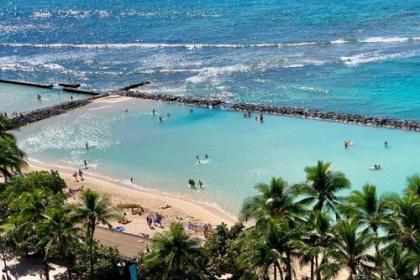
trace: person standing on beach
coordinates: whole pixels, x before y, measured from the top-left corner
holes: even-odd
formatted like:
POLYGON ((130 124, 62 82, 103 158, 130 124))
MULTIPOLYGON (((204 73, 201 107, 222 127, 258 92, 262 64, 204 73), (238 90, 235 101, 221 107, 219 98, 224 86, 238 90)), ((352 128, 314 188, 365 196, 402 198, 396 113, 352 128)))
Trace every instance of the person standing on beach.
POLYGON ((130 180, 131 183, 135 182, 134 181, 133 177, 131 177, 130 180))
POLYGON ((77 173, 76 170, 73 174, 74 179, 75 177, 76 182, 79 182, 77 173))
POLYGON ((84 164, 86 169, 88 168, 88 165, 86 160, 84 160, 84 164))
POLYGON ((78 172, 78 173, 81 180, 83 181, 84 180, 83 176, 83 172, 80 168, 78 172))

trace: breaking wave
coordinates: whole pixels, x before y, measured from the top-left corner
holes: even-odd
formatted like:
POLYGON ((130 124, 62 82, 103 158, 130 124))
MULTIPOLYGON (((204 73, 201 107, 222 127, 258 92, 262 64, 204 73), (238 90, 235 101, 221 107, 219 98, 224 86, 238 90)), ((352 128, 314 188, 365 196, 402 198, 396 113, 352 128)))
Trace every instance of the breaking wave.
POLYGON ((296 47, 321 46, 343 44, 369 43, 373 44, 390 43, 402 43, 416 41, 420 40, 420 37, 416 36, 410 37, 400 37, 396 36, 390 37, 382 37, 379 36, 375 37, 370 37, 362 39, 344 39, 342 38, 329 41, 307 42, 272 43, 242 44, 233 44, 229 43, 211 44, 189 43, 176 43, 172 44, 168 43, 149 43, 145 42, 121 43, 91 44, 80 44, 58 43, 45 44, 43 43, 0 43, 0 46, 7 47, 13 47, 18 48, 22 47, 31 48, 53 48, 57 49, 66 48, 91 49, 115 49, 138 48, 184 48, 189 50, 193 50, 207 48, 279 48, 296 47))
POLYGON ((411 52, 407 52, 389 53, 386 54, 377 52, 373 52, 363 53, 351 56, 346 56, 340 57, 340 59, 345 65, 350 66, 356 66, 360 64, 382 61, 399 58, 403 58, 412 56, 416 55, 416 52, 412 51, 411 52))

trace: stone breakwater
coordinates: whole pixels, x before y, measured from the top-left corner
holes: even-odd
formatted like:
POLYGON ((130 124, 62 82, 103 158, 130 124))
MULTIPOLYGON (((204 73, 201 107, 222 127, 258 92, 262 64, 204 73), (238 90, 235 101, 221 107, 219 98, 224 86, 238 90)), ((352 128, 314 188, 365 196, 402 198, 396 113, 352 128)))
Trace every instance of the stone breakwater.
POLYGON ((240 111, 247 111, 286 116, 328 121, 378 127, 416 131, 420 132, 420 121, 412 120, 395 119, 382 117, 368 116, 353 114, 347 114, 335 112, 328 112, 301 108, 289 107, 283 107, 271 106, 247 103, 240 103, 232 104, 216 99, 207 99, 191 97, 165 95, 161 94, 151 94, 139 92, 127 91, 115 91, 110 94, 115 94, 132 97, 174 103, 178 103, 196 106, 209 107, 215 107, 240 111))
POLYGON ((11 118, 12 130, 28 124, 48 118, 53 116, 58 115, 85 105, 89 104, 93 99, 83 99, 81 100, 77 100, 65 102, 52 106, 44 108, 39 109, 25 113, 21 113, 16 116, 11 118))
POLYGON ((109 93, 124 96, 152 100, 161 101, 169 103, 177 103, 197 106, 206 107, 222 107, 227 104, 222 101, 217 99, 206 99, 191 97, 176 96, 159 94, 150 94, 141 92, 127 91, 114 91, 109 93))

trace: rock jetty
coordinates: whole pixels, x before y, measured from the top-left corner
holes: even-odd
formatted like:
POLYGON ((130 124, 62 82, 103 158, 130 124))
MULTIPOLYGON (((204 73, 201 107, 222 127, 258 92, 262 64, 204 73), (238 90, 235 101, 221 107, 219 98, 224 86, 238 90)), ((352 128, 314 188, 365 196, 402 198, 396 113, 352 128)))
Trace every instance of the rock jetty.
POLYGON ((354 124, 369 126, 415 131, 420 132, 420 121, 388 118, 375 116, 367 116, 356 114, 347 114, 336 112, 323 111, 292 107, 271 106, 249 103, 237 103, 233 104, 217 99, 208 99, 192 97, 166 95, 164 94, 152 94, 140 92, 128 91, 116 91, 111 94, 116 94, 144 99, 155 100, 172 103, 178 103, 197 106, 208 107, 215 107, 229 109, 239 111, 248 111, 261 113, 295 117, 327 121, 354 124))
POLYGON ((137 88, 143 86, 150 84, 151 82, 147 80, 143 81, 139 83, 132 84, 124 87, 118 90, 124 91, 128 91, 128 90, 137 88))
POLYGON ((12 130, 28 124, 48 118, 53 116, 58 115, 85 105, 89 104, 93 99, 84 99, 82 100, 77 100, 65 102, 52 106, 44 108, 39 109, 25 113, 21 113, 16 116, 11 118, 12 130))

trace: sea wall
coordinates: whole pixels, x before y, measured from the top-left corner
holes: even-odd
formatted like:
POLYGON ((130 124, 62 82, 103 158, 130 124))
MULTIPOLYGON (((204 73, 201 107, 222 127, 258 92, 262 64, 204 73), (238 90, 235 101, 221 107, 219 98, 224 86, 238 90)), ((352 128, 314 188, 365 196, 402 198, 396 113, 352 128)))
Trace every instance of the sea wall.
POLYGON ((42 88, 51 88, 54 86, 51 84, 46 84, 23 81, 15 80, 0 79, 1 84, 2 83, 6 83, 19 85, 35 87, 42 88))
POLYGON ((109 94, 115 94, 125 96, 138 98, 145 99, 160 101, 171 103, 178 103, 197 106, 210 107, 221 107, 224 103, 223 101, 216 99, 205 99, 192 97, 176 96, 160 94, 152 94, 140 92, 128 91, 114 91, 109 94))
POLYGON ((21 113, 16 116, 11 118, 12 128, 15 129, 28 124, 48 118, 53 116, 58 115, 85 105, 89 104, 93 99, 83 99, 81 100, 77 100, 65 102, 52 106, 44 108, 39 109, 25 113, 21 113))
POLYGON ((355 114, 348 114, 307 109, 302 108, 290 107, 271 106, 247 103, 240 103, 232 104, 216 99, 206 99, 191 97, 165 95, 163 94, 151 94, 139 92, 125 91, 115 91, 111 93, 138 98, 164 101, 162 102, 178 103, 197 106, 210 107, 216 107, 240 111, 248 111, 266 114, 271 114, 303 118, 336 122, 362 125, 398 129, 414 131, 420 131, 420 121, 414 120, 408 120, 371 116, 367 116, 355 114))

